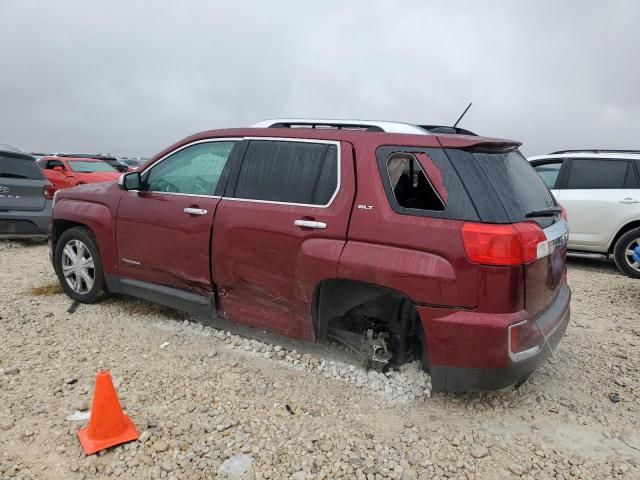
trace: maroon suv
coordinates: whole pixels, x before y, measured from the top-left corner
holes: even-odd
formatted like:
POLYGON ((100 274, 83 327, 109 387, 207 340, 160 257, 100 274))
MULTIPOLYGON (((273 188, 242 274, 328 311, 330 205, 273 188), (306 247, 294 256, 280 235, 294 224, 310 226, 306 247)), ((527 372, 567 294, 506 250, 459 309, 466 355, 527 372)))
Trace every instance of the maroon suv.
POLYGON ((181 140, 152 158, 137 171, 122 175, 119 183, 86 185, 57 192, 50 237, 52 259, 62 287, 71 298, 89 304, 108 292, 131 295, 209 318, 218 316, 299 339, 318 341, 331 338, 349 346, 374 368, 418 359, 431 374, 434 390, 454 392, 500 388, 522 382, 559 343, 569 320, 570 293, 566 273, 567 225, 561 208, 517 149, 518 143, 435 128, 391 122, 294 120, 276 120, 258 123, 251 128, 206 131, 181 140))

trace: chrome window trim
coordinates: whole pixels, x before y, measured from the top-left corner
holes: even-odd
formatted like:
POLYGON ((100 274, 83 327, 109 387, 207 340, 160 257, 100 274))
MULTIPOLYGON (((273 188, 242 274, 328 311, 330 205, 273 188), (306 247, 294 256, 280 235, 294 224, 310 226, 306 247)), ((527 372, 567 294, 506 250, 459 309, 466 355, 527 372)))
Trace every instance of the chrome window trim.
MULTIPOLYGON (((168 153, 155 162, 139 172, 141 177, 160 163, 174 154, 182 150, 191 146, 203 143, 230 142, 239 142, 244 139, 241 137, 230 137, 228 138, 217 138, 198 140, 184 145, 168 153)), ((222 196, 211 195, 189 194, 185 193, 137 190, 130 190, 128 191, 140 193, 143 192, 148 193, 152 193, 165 195, 182 196, 204 198, 222 199, 222 196)), ((119 178, 119 183, 124 180, 122 179, 126 173, 119 178)))
POLYGON ((255 203, 272 204, 278 205, 293 206, 316 208, 329 208, 337 196, 340 191, 341 185, 341 156, 340 141, 328 140, 320 140, 299 138, 279 137, 261 137, 244 137, 244 140, 255 140, 278 141, 300 143, 311 143, 329 145, 335 145, 337 150, 337 185, 335 190, 327 203, 323 205, 298 203, 267 200, 250 199, 234 197, 223 197, 224 200, 239 201, 255 203))

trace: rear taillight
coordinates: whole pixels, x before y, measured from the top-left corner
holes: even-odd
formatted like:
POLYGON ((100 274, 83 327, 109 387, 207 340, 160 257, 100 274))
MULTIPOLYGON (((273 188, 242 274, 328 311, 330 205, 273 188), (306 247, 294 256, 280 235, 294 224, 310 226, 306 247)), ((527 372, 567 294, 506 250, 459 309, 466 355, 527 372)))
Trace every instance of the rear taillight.
POLYGON ((43 190, 43 194, 44 198, 48 200, 52 200, 54 197, 55 192, 55 188, 52 184, 48 184, 44 186, 43 190))
POLYGON ((507 266, 519 265, 531 262, 546 254, 547 239, 543 231, 538 224, 531 222, 521 222, 523 223, 503 224, 465 223, 461 230, 463 243, 467 256, 471 262, 484 265, 507 266))
POLYGON ((536 323, 529 320, 528 320, 509 326, 508 331, 509 355, 513 361, 521 361, 530 358, 538 353, 543 347, 544 337, 540 329, 536 323))

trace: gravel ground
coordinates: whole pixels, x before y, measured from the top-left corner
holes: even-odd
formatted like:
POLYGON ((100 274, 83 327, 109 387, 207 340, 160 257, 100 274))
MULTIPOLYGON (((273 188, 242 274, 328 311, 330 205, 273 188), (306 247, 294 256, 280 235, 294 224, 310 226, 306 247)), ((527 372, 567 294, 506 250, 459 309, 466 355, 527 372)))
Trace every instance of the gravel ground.
POLYGON ((203 479, 232 477, 313 479, 317 478, 400 479, 424 478, 499 479, 640 478, 639 382, 640 328, 638 313, 640 282, 623 277, 608 263, 571 259, 569 277, 574 292, 572 322, 558 352, 518 390, 459 396, 430 393, 429 377, 412 364, 388 375, 364 372, 346 352, 330 345, 309 345, 219 322, 203 327, 179 313, 127 298, 114 298, 67 313, 71 301, 59 291, 43 244, 0 241, 0 478, 36 479, 131 478, 203 479), (66 418, 89 409, 96 370, 109 368, 124 407, 141 432, 140 440, 85 458, 75 433, 85 422, 66 418))

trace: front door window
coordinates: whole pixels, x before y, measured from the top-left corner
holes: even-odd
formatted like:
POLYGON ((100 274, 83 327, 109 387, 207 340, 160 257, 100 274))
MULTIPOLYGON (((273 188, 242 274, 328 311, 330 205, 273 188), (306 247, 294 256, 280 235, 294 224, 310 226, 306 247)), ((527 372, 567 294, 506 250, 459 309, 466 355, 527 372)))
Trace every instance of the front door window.
POLYGON ((228 142, 209 142, 192 145, 177 152, 161 161, 146 174, 143 179, 144 191, 211 196, 215 195, 220 176, 235 142, 228 142))

